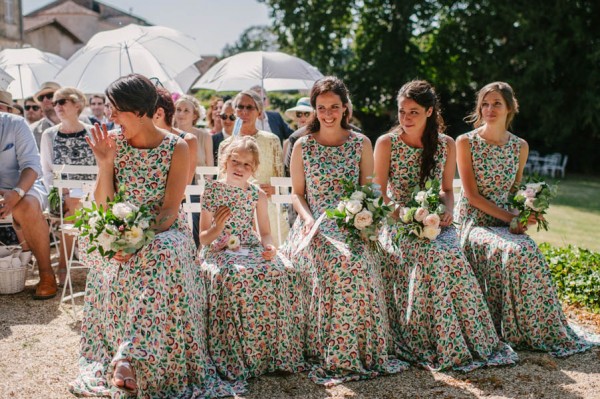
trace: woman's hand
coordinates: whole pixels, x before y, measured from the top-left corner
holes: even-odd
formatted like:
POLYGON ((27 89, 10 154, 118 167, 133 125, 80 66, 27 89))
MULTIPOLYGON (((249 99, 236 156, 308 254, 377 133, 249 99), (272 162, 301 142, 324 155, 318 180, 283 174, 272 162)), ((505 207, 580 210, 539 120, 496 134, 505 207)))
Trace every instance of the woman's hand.
POLYGON ((307 219, 305 219, 303 229, 303 235, 307 235, 310 231, 314 225, 315 221, 314 218, 310 217, 307 219))
POLYGON ((522 224, 519 220, 517 216, 511 220, 509 228, 509 232, 513 234, 524 234, 527 229, 527 226, 522 224))
POLYGON ((218 208, 213 217, 214 222, 218 230, 219 234, 224 230, 226 221, 231 217, 232 213, 229 207, 225 206, 222 206, 218 208))
POLYGON ((122 251, 118 251, 113 258, 114 259, 119 262, 126 262, 133 257, 134 254, 132 253, 125 253, 122 251))
POLYGON ((86 137, 86 141, 90 146, 99 165, 109 165, 112 167, 116 154, 116 144, 114 139, 108 132, 106 124, 102 124, 102 128, 97 122, 91 129, 93 141, 88 137, 86 137))
POLYGON ((532 214, 528 217, 527 224, 527 226, 534 225, 540 222, 541 221, 545 220, 542 215, 539 215, 536 219, 536 216, 532 214))
POLYGON ((441 214, 440 221, 440 226, 442 227, 446 227, 451 225, 453 221, 453 212, 450 210, 446 210, 442 216, 441 214))
POLYGON ((270 261, 274 259, 276 255, 277 251, 277 250, 274 245, 270 244, 264 246, 264 251, 262 252, 262 256, 264 260, 270 261))
POLYGON ((272 197, 270 196, 274 194, 275 194, 275 188, 269 184, 260 184, 260 188, 266 193, 268 198, 272 197))

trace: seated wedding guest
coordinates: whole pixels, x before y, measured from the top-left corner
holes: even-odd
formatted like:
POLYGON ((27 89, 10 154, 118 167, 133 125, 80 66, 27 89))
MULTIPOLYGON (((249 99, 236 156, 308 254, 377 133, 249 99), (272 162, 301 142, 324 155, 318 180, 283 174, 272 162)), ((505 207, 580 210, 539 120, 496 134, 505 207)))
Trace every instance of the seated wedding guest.
POLYGON ((106 124, 108 130, 113 129, 114 125, 110 120, 105 114, 106 97, 102 94, 92 94, 89 98, 89 106, 92 114, 89 118, 90 122, 92 125, 96 123, 102 125, 102 123, 106 124))
MULTIPOLYGON (((286 116, 295 122, 296 131, 305 127, 314 110, 310 105, 310 99, 307 97, 302 97, 297 102, 296 106, 285 111, 286 116)), ((286 176, 289 176, 289 159, 286 160, 286 156, 291 156, 291 152, 293 145, 299 136, 296 136, 292 143, 290 140, 292 136, 290 136, 284 140, 283 146, 284 164, 286 176)))
POLYGON ((223 103, 221 108, 221 112, 218 116, 218 118, 221 122, 222 127, 221 131, 217 133, 212 136, 214 158, 215 162, 215 166, 219 166, 218 157, 219 146, 222 142, 230 137, 233 131, 234 126, 236 118, 235 111, 233 105, 233 100, 228 100, 223 103))
POLYGON ((300 324, 303 317, 293 282, 295 272, 288 260, 277 254, 270 231, 266 193, 248 181, 259 167, 259 149, 255 139, 248 136, 239 136, 229 143, 222 154, 222 164, 226 173, 223 179, 208 182, 202 197, 201 231, 200 238, 203 248, 200 255, 202 262, 201 271, 206 279, 208 302, 208 350, 219 373, 229 379, 245 379, 276 371, 298 372, 304 369, 300 324))
MULTIPOLYGON (((41 137, 40 152, 44 183, 48 191, 52 189, 53 173, 53 165, 95 165, 95 159, 91 149, 85 140, 89 137, 92 126, 84 124, 78 119, 86 103, 86 96, 80 91, 71 87, 63 87, 54 92, 53 104, 59 123, 45 130, 41 137)), ((67 270, 67 261, 71 254, 73 236, 65 235, 60 241, 59 263, 57 272, 60 285, 65 282, 67 270)), ((84 193, 80 190, 71 190, 65 189, 63 211, 66 217, 73 215, 76 209, 81 207, 81 198, 84 193)), ((69 179, 75 180, 91 178, 86 175, 69 175, 69 179)))
POLYGON ((43 118, 43 112, 40 105, 39 105, 34 101, 33 97, 27 97, 24 101, 25 118, 30 126, 31 125, 36 122, 43 118))
POLYGON ((197 166, 214 166, 212 143, 211 135, 204 129, 196 127, 196 125, 201 116, 200 111, 201 106, 199 102, 195 97, 188 95, 181 95, 175 102, 175 116, 174 114, 175 126, 181 131, 194 134, 198 138, 197 159, 197 166))
POLYGON ((528 143, 509 131, 510 125, 518 110, 518 102, 510 85, 504 82, 494 82, 485 86, 478 92, 476 106, 468 119, 476 129, 457 137, 457 161, 462 184, 462 190, 457 209, 461 243, 464 251, 480 283, 499 337, 514 347, 547 352, 555 356, 566 356, 589 349, 593 345, 576 334, 569 326, 561 307, 547 262, 534 240, 525 234, 527 227, 537 222, 533 214, 527 224, 521 224, 514 213, 506 207, 508 196, 522 180, 524 167, 528 156, 528 143))
POLYGON ((51 127, 60 122, 54 110, 53 101, 54 92, 60 88, 60 85, 54 82, 46 82, 41 85, 40 89, 33 97, 41 108, 44 115, 44 117, 30 126, 35 138, 38 148, 40 148, 41 138, 42 134, 47 128, 51 127))
POLYGON ((96 125, 88 142, 94 153, 99 169, 95 195, 97 204, 106 206, 106 199, 114 199, 116 187, 124 187, 123 200, 137 206, 146 205, 155 219, 150 228, 157 233, 152 240, 134 253, 117 252, 113 259, 104 258, 97 252, 85 254, 84 260, 90 268, 87 280, 79 364, 79 376, 71 385, 72 393, 83 396, 109 396, 121 398, 129 394, 141 398, 170 398, 230 396, 234 394, 230 386, 219 379, 207 355, 204 319, 204 288, 194 257, 194 244, 180 204, 186 182, 181 176, 187 176, 189 152, 185 140, 156 127, 151 120, 156 110, 157 93, 152 81, 140 75, 123 76, 111 84, 105 91, 111 107, 113 121, 121 126, 121 131, 109 133, 96 125))
POLYGON ((373 173, 372 147, 368 138, 351 130, 347 118, 348 91, 342 81, 335 77, 324 77, 315 83, 310 94, 310 102, 316 113, 307 126, 308 134, 297 141, 292 154, 291 170, 293 189, 293 203, 298 215, 282 251, 292 262, 298 273, 298 295, 302 296, 305 315, 305 352, 315 362, 309 376, 313 381, 328 386, 349 381, 372 378, 382 374, 399 372, 407 368, 407 364, 390 357, 390 333, 383 285, 379 271, 380 263, 379 257, 368 243, 359 239, 351 244, 346 242, 347 232, 339 228, 334 220, 325 218, 317 227, 314 222, 328 209, 337 207, 343 193, 342 180, 348 180, 355 184, 366 184, 373 173))
MULTIPOLYGON (((253 177, 267 195, 269 197, 275 193, 275 188, 269 184, 271 177, 283 177, 282 149, 280 142, 274 134, 256 129, 256 120, 263 110, 263 103, 257 93, 253 91, 242 91, 236 95, 233 101, 233 105, 236 110, 236 116, 242 120, 242 125, 239 134, 242 136, 250 136, 255 138, 258 144, 261 162, 256 172, 253 177)), ((277 208, 273 203, 269 202, 269 215, 271 231, 277 232, 277 208)), ((280 212, 279 221, 280 219, 279 227, 282 233, 282 237, 286 236, 289 229, 287 218, 284 212, 280 212)), ((223 159, 222 154, 227 145, 234 140, 237 136, 232 136, 220 143, 218 159, 223 159)), ((276 247, 280 245, 275 233, 273 239, 274 239, 276 247)), ((221 168, 220 175, 224 173, 222 161, 220 165, 221 168)))
POLYGON ((221 132, 222 128, 222 123, 219 117, 224 102, 223 98, 219 97, 212 97, 210 100, 209 109, 207 113, 207 127, 211 135, 221 132))
POLYGON ((18 110, 16 110, 15 105, 13 102, 11 93, 8 92, 3 90, 0 90, 0 113, 9 113, 13 114, 18 115, 18 110))
POLYGON ((425 183, 434 179, 440 182, 440 200, 445 206, 445 212, 440 216, 431 214, 424 221, 434 233, 437 229, 436 221, 442 230, 436 239, 396 237, 399 225, 386 226, 380 235, 386 254, 383 258, 383 280, 385 284, 389 318, 397 354, 402 358, 432 370, 453 368, 467 371, 488 365, 515 364, 517 357, 510 347, 500 342, 494 328, 490 314, 476 279, 459 245, 456 229, 452 226, 454 201, 452 185, 456 167, 455 142, 443 133, 444 125, 437 96, 432 86, 427 81, 410 81, 398 91, 398 126, 379 138, 375 147, 375 162, 374 181, 380 185, 385 202, 400 207, 407 207, 415 189, 426 190, 425 183))
POLYGON ((31 131, 23 118, 4 112, 0 112, 0 219, 12 216, 14 229, 21 233, 26 241, 21 243, 23 251, 31 251, 35 257, 38 265, 40 280, 33 295, 33 299, 51 299, 57 294, 57 286, 50 260, 49 228, 43 212, 47 204, 47 193, 41 180, 42 171, 38 149, 31 131))
POLYGON ((288 138, 293 131, 283 119, 279 112, 275 111, 266 110, 269 106, 269 100, 267 95, 261 86, 254 86, 248 90, 255 92, 261 98, 263 105, 263 110, 257 118, 255 123, 257 129, 275 134, 280 140, 280 144, 282 145, 284 140, 288 138))
POLYGON ((16 102, 13 102, 12 107, 13 105, 13 112, 14 114, 19 116, 24 117, 24 109, 21 105, 16 102))

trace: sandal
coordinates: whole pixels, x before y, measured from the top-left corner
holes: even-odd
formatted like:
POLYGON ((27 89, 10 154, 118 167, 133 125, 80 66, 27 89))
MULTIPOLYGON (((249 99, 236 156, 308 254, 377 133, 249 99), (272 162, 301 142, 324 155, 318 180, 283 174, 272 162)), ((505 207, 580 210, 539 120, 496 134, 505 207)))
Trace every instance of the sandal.
POLYGON ((137 393, 137 385, 134 371, 129 361, 125 360, 119 360, 115 365, 115 367, 112 378, 111 383, 114 387, 123 392, 133 395, 137 393), (124 377, 122 373, 122 369, 128 369, 134 377, 124 377), (133 382, 136 388, 131 388, 127 386, 127 382, 133 382), (117 380, 122 381, 123 385, 118 385, 117 380))
POLYGON ((58 287, 63 287, 66 281, 67 273, 67 271, 66 267, 64 268, 59 268, 56 273, 58 280, 58 287))

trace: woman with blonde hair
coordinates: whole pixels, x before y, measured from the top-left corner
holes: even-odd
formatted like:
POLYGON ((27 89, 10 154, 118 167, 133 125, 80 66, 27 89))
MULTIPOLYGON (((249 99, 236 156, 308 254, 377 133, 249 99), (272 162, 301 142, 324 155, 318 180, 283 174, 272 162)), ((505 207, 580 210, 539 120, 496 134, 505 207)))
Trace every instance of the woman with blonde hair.
POLYGON ((212 166, 214 165, 211 135, 204 129, 199 129, 196 125, 201 116, 201 106, 199 102, 195 97, 188 95, 183 95, 175 101, 175 114, 174 118, 176 123, 175 126, 183 132, 194 134, 198 138, 197 155, 197 166, 212 166))
MULTIPOLYGON (((54 92, 53 101, 53 106, 60 123, 45 130, 42 135, 40 145, 40 151, 44 183, 48 190, 52 188, 53 172, 53 165, 95 165, 95 159, 92 151, 85 140, 91 133, 92 126, 81 122, 78 118, 86 105, 87 100, 84 94, 76 88, 70 87, 63 87, 54 92)), ((72 236, 65 235, 61 243, 61 247, 59 256, 58 275, 59 283, 63 284, 67 274, 66 263, 72 247, 72 236)), ((64 216, 73 215, 75 210, 81 206, 80 202, 82 194, 81 190, 68 190, 63 194, 64 202, 64 216)), ((88 175, 70 175, 69 179, 89 179, 88 175)))

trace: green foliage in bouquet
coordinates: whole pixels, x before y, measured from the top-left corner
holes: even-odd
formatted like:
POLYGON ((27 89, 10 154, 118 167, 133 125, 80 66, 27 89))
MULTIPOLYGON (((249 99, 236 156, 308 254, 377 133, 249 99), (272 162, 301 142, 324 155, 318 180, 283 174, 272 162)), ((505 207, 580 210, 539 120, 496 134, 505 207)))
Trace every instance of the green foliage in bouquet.
POLYGON ((380 188, 377 184, 370 182, 364 185, 356 185, 351 181, 343 179, 341 183, 344 192, 337 208, 325 210, 328 218, 333 219, 340 228, 348 232, 346 242, 350 244, 354 240, 363 240, 373 243, 377 243, 379 230, 384 223, 386 223, 393 209, 384 203, 380 188))
POLYGON ((431 180, 427 180, 425 184, 425 190, 421 190, 419 186, 415 188, 406 207, 400 209, 399 218, 397 225, 397 230, 396 241, 403 239, 401 238, 434 240, 441 233, 440 222, 440 216, 443 215, 446 209, 444 204, 440 201, 440 182, 436 179, 431 180))
POLYGON ((123 200, 124 187, 120 187, 119 191, 115 194, 112 201, 107 201, 107 207, 99 206, 93 201, 90 207, 86 207, 76 210, 76 214, 66 219, 75 221, 74 226, 81 231, 81 235, 89 237, 90 245, 88 253, 98 250, 101 255, 108 258, 113 258, 119 250, 126 254, 134 253, 148 243, 153 240, 155 233, 150 227, 152 218, 146 205, 138 207, 123 200))
POLYGON ((595 313, 600 313, 600 253, 581 248, 571 246, 559 248, 560 247, 554 247, 547 243, 542 243, 540 247, 541 252, 545 255, 558 290, 559 297, 563 300, 569 303, 583 306, 595 313))
POLYGON ((508 201, 508 206, 519 211, 518 219, 521 224, 526 224, 531 214, 535 217, 537 224, 537 232, 541 229, 548 230, 548 222, 543 217, 550 205, 550 201, 557 195, 558 189, 557 185, 549 185, 544 181, 536 177, 528 177, 520 185, 516 186, 516 191, 509 196, 508 201))

